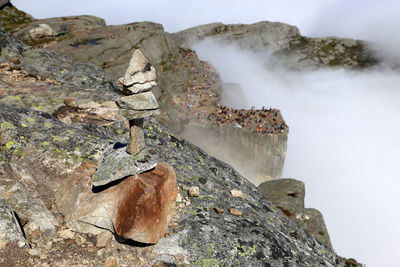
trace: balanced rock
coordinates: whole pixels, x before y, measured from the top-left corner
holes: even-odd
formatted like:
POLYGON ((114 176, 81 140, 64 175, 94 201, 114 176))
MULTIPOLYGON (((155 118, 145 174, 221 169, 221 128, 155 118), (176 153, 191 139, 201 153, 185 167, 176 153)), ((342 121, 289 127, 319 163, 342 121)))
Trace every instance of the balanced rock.
POLYGON ((131 239, 141 243, 155 244, 165 233, 168 223, 172 217, 174 210, 177 193, 176 177, 172 166, 167 163, 159 163, 154 170, 137 175, 130 176, 118 183, 99 192, 92 192, 90 176, 90 171, 78 170, 70 176, 65 186, 57 194, 56 203, 58 208, 65 216, 65 220, 68 228, 76 232, 98 234, 106 229, 127 239, 131 239))
MULTIPOLYGON (((144 56, 140 50, 136 49, 133 53, 127 70, 124 76, 118 80, 123 86, 129 87, 135 84, 143 84, 147 83, 152 82, 156 79, 156 75, 155 68, 151 64, 148 59, 144 56)), ((147 88, 145 89, 149 89, 152 87, 147 88)))

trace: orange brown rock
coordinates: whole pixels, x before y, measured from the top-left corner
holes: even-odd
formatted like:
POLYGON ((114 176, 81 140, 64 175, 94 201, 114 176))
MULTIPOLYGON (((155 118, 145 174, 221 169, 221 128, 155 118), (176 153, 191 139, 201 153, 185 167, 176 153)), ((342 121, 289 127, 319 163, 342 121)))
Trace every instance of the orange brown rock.
POLYGON ((90 175, 94 172, 96 165, 86 161, 69 178, 63 189, 58 192, 56 202, 58 210, 64 214, 67 227, 76 232, 99 234, 104 228, 125 238, 148 244, 156 244, 165 233, 169 222, 173 218, 176 198, 178 192, 175 173, 171 165, 167 163, 158 163, 154 170, 137 175, 128 177, 117 184, 97 192, 92 191, 90 175))
POLYGON ((216 207, 214 207, 214 210, 219 214, 223 213, 225 211, 223 209, 216 207))
POLYGON ((230 211, 231 214, 237 216, 242 216, 243 214, 243 212, 237 209, 233 208, 231 208, 230 211))
POLYGON ((119 201, 117 209, 117 213, 113 220, 113 223, 116 233, 122 237, 132 239, 139 242, 151 244, 156 244, 165 233, 168 223, 172 217, 175 205, 176 197, 178 193, 175 174, 173 168, 167 163, 159 163, 153 171, 148 172, 128 178, 124 181, 124 186, 119 193, 119 201))

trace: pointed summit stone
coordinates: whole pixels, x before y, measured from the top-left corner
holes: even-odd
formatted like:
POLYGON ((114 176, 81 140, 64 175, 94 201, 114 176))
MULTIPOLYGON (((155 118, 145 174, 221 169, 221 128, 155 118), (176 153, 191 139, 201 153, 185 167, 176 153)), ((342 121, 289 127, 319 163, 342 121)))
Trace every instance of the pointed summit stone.
MULTIPOLYGON (((156 75, 155 68, 151 64, 148 59, 144 56, 140 50, 136 49, 133 54, 130 61, 128 68, 124 76, 118 80, 123 86, 129 87, 135 84, 143 84, 150 83, 153 87, 155 83, 154 80, 156 79, 156 75)), ((149 89, 152 87, 150 86, 142 86, 142 88, 149 89)))

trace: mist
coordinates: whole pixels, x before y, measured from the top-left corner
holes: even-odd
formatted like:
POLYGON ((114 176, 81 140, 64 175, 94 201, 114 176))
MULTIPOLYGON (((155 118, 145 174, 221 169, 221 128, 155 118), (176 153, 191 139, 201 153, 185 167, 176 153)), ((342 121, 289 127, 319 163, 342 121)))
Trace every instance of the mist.
POLYGON ((242 86, 248 104, 242 108, 269 106, 280 109, 290 129, 289 133, 288 148, 283 177, 292 178, 304 181, 306 185, 306 207, 317 208, 323 213, 334 248, 342 256, 353 257, 369 266, 390 266, 396 262, 396 249, 400 236, 399 217, 396 213, 396 204, 400 202, 400 195, 396 192, 400 185, 398 174, 400 170, 398 163, 400 156, 400 122, 398 118, 400 113, 400 77, 399 73, 383 66, 360 72, 341 69, 324 69, 313 71, 299 71, 289 70, 271 55, 254 54, 232 46, 227 47, 211 41, 203 41, 193 46, 201 58, 212 62, 220 74, 223 82, 236 82, 242 86))

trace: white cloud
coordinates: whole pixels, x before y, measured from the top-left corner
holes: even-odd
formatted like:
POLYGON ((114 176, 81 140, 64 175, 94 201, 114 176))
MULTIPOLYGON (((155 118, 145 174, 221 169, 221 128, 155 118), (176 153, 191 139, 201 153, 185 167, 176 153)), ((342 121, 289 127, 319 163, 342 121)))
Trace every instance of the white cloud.
POLYGON ((310 71, 293 71, 282 67, 273 56, 257 55, 232 47, 221 46, 207 40, 195 46, 201 58, 211 61, 215 65, 224 81, 240 83, 246 95, 248 106, 272 106, 280 109, 290 128, 287 157, 283 176, 306 181, 306 206, 320 209, 324 215, 334 248, 342 256, 353 257, 369 266, 393 266, 397 260, 396 248, 400 234, 399 225, 400 219, 395 211, 400 199, 397 190, 400 186, 398 178, 400 151, 400 122, 398 118, 400 111, 400 89, 400 74, 391 70, 379 68, 362 72, 346 71, 342 69, 310 71), (267 60, 276 64, 262 64, 267 60))

